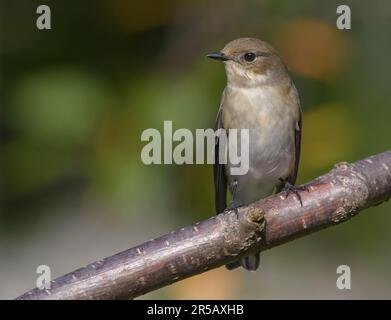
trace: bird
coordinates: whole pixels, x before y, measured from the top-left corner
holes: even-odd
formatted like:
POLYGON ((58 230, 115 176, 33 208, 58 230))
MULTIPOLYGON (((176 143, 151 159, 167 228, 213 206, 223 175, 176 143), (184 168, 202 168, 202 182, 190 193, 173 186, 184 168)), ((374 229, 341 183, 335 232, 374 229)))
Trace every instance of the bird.
MULTIPOLYGON (((222 129, 226 131, 232 129, 248 129, 249 135, 249 168, 246 174, 233 176, 230 172, 231 164, 219 161, 219 145, 222 139, 216 136, 214 169, 215 203, 216 215, 228 209, 234 209, 282 191, 286 192, 287 197, 292 190, 297 196, 302 206, 302 201, 295 184, 297 176, 300 157, 302 124, 302 114, 298 92, 278 52, 267 42, 254 38, 240 38, 229 42, 222 50, 207 54, 208 58, 219 60, 224 64, 227 81, 222 96, 216 119, 215 129, 222 129), (227 187, 231 195, 231 203, 227 208, 227 187)), ((238 261, 225 265, 230 270, 242 266, 245 270, 254 271, 258 269, 260 262, 260 252, 240 258, 238 261)))

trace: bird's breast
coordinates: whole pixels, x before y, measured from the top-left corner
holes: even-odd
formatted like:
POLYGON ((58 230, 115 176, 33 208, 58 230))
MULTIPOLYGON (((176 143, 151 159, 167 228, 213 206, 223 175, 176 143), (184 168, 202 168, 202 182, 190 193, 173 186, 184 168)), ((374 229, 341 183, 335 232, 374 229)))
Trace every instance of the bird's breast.
MULTIPOLYGON (((246 175, 237 177, 239 184, 239 188, 243 190, 251 188, 255 193, 254 197, 266 196, 271 193, 275 185, 279 182, 278 178, 285 178, 289 175, 293 168, 294 160, 294 134, 295 124, 293 108, 290 104, 291 102, 284 91, 277 87, 269 86, 258 88, 227 88, 225 97, 223 103, 223 125, 225 129, 249 129, 249 141, 245 141, 249 146, 249 170, 246 175), (257 188, 265 190, 256 190, 257 188)), ((243 198, 252 197, 247 194, 243 198)), ((242 194, 238 189, 238 195, 242 194)))
POLYGON ((291 109, 289 98, 279 87, 265 86, 266 87, 246 88, 231 88, 226 90, 226 94, 223 105, 223 123, 225 128, 254 128, 259 129, 261 126, 265 130, 271 129, 277 125, 290 122, 293 118, 292 107, 291 109))

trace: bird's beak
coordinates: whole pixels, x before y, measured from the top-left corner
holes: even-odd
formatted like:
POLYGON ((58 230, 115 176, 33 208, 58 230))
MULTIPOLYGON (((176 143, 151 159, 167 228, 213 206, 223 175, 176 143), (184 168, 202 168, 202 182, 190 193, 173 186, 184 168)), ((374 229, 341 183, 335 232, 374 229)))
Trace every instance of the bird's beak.
POLYGON ((226 61, 229 60, 229 57, 224 54, 225 53, 219 52, 212 52, 208 54, 207 53, 207 57, 213 59, 222 61, 226 61))

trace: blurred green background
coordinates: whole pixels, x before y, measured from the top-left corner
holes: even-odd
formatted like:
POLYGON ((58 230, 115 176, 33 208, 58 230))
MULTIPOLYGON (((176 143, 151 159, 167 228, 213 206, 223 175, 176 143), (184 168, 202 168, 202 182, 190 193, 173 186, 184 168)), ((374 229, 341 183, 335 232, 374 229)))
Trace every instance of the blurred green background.
MULTIPOLYGON (((144 165, 140 159, 142 130, 149 128, 162 129, 164 120, 172 120, 175 128, 212 128, 225 81, 223 66, 204 57, 207 52, 217 50, 230 40, 244 36, 258 37, 269 42, 278 49, 289 68, 300 93, 303 110, 303 150, 298 183, 306 182, 327 171, 338 161, 352 161, 390 149, 391 35, 391 3, 386 1, 343 1, 352 9, 352 29, 341 31, 335 27, 337 1, 228 1, 141 1, 111 0, 81 1, 44 1, 52 10, 52 30, 40 31, 36 28, 36 8, 42 1, 2 0, 1 5, 0 81, 1 197, 0 228, 0 298, 10 299, 35 286, 37 265, 50 265, 54 277, 214 214, 212 169, 210 165, 144 165)), ((292 242, 263 253, 261 270, 253 274, 240 270, 229 272, 221 268, 144 296, 141 298, 214 298, 218 299, 247 298, 391 298, 390 202, 366 211, 351 221, 292 242), (339 291, 336 287, 336 267, 342 264, 350 265, 352 273, 352 290, 339 291)))

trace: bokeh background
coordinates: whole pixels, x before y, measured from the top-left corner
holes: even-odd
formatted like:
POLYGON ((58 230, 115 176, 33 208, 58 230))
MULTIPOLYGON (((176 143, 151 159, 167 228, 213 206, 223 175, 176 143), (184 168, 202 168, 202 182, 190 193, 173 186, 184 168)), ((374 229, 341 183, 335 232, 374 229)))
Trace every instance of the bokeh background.
MULTIPOLYGON (((223 66, 204 57, 207 52, 217 50, 230 40, 244 36, 260 37, 277 47, 288 66, 300 93, 304 113, 302 158, 298 182, 306 182, 327 171, 338 161, 352 161, 390 149, 391 35, 391 3, 387 1, 343 1, 352 9, 352 29, 341 31, 335 27, 337 1, 229 1, 142 1, 110 0, 82 1, 43 1, 52 9, 52 30, 38 31, 36 27, 36 8, 42 1, 2 0, 1 5, 0 90, 0 177, 1 181, 0 244, 0 298, 10 299, 35 286, 37 265, 50 265, 54 277, 214 214, 212 169, 210 165, 144 165, 140 159, 142 130, 149 128, 162 129, 164 120, 172 120, 175 128, 212 128, 225 81, 223 66)), ((243 271, 228 272, 223 267, 141 297, 174 299, 295 298, 391 298, 391 256, 390 249, 391 202, 367 210, 351 221, 292 242, 262 254, 262 267, 256 274, 243 271), (352 290, 339 291, 336 287, 336 267, 342 264, 350 265, 352 273, 352 290)))

